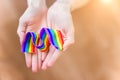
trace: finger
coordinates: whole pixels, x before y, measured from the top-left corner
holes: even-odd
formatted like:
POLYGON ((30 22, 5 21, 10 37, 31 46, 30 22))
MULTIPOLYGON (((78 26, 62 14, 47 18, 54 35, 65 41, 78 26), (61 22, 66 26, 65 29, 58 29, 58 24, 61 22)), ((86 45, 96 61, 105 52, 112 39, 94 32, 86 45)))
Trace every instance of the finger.
MULTIPOLYGON (((41 61, 45 61, 44 60, 47 55, 48 50, 44 52, 41 52, 38 48, 38 53, 40 53, 41 57, 40 56, 41 60, 41 61)), ((43 44, 42 43, 41 39, 39 42, 39 45, 43 44)))
POLYGON ((74 45, 74 40, 65 40, 64 43, 63 47, 63 51, 66 51, 73 43, 74 45))
POLYGON ((74 45, 74 31, 72 30, 65 35, 63 35, 64 44, 63 45, 63 51, 66 51, 70 45, 71 46, 73 43, 74 45))
POLYGON ((27 67, 30 68, 32 64, 32 61, 31 54, 27 53, 25 53, 25 58, 27 67))
MULTIPOLYGON (((52 55, 47 63, 48 68, 49 67, 53 66, 53 65, 56 61, 61 55, 62 51, 56 50, 55 51, 53 55, 52 55)), ((74 42, 70 40, 66 40, 64 43, 63 47, 63 51, 65 51, 68 47, 74 43, 74 42)))
POLYGON ((20 40, 21 45, 24 38, 26 30, 26 24, 25 24, 21 22, 20 22, 18 26, 17 33, 20 39, 20 40))
POLYGON ((50 46, 48 54, 42 65, 42 69, 45 70, 47 69, 47 64, 53 54, 55 50, 56 49, 52 46, 50 46))
POLYGON ((48 53, 48 51, 44 52, 42 52, 42 61, 44 61, 48 53))
POLYGON ((54 66, 53 65, 56 61, 61 55, 61 51, 57 50, 56 49, 54 53, 47 64, 48 67, 54 66))
POLYGON ((38 48, 38 68, 41 69, 42 61, 42 54, 38 48))
POLYGON ((32 70, 33 72, 37 72, 38 68, 38 57, 37 53, 33 53, 35 54, 32 54, 32 70))

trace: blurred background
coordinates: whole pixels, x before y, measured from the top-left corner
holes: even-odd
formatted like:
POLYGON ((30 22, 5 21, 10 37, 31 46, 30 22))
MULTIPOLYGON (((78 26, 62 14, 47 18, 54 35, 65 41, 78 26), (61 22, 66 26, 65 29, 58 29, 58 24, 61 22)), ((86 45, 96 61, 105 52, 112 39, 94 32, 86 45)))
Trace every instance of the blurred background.
MULTIPOLYGON (((20 46, 17 34, 16 33, 18 24, 18 20, 25 10, 27 6, 26 4, 26 0, 0 0, 0 80, 120 80, 120 0, 92 0, 85 6, 73 12, 72 12, 74 24, 75 26, 75 38, 76 42, 75 43, 66 53, 62 55, 53 67, 45 71, 40 71, 37 73, 32 73, 32 71, 26 67, 25 63, 24 56, 25 55, 20 52, 20 46)), ((47 0, 48 6, 52 4, 53 0, 47 0)))

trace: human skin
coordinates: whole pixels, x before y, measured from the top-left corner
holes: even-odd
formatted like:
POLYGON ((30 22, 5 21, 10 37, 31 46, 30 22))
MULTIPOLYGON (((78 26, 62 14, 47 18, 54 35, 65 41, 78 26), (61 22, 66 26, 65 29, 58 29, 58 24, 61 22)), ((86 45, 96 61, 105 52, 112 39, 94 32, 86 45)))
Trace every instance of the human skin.
POLYGON ((62 52, 55 49, 53 46, 50 46, 49 51, 48 53, 44 53, 48 55, 46 57, 42 64, 42 69, 44 70, 45 68, 45 70, 49 67, 53 66, 53 65, 56 61, 61 55, 61 53, 65 53, 63 52, 66 51, 69 47, 71 45, 74 43, 74 26, 73 24, 71 12, 78 8, 79 8, 85 5, 90 1, 88 0, 56 0, 56 2, 48 9, 47 18, 48 27, 55 29, 59 29, 62 32, 64 41, 63 50, 62 52), (76 4, 77 2, 77 6, 76 4))
POLYGON ((88 0, 56 0, 56 2, 50 7, 48 11, 47 12, 47 7, 45 2, 47 1, 43 0, 28 0, 28 6, 25 12, 20 18, 19 24, 17 32, 20 38, 20 40, 21 44, 23 40, 26 33, 26 32, 30 31, 39 32, 41 28, 42 27, 46 26, 54 29, 58 29, 62 32, 64 41, 63 50, 64 51, 59 51, 54 48, 55 47, 50 46, 49 50, 46 52, 40 52, 38 49, 37 52, 34 54, 25 54, 26 64, 29 69, 31 67, 33 72, 37 72, 40 69, 46 70, 47 68, 52 66, 59 57, 60 57, 61 53, 65 53, 63 52, 68 49, 68 47, 74 43, 74 27, 72 19, 71 12, 78 8, 79 8, 87 4, 88 2, 88 0), (77 3, 78 5, 75 4, 77 3))
MULTIPOLYGON (((19 36, 21 45, 22 43, 22 42, 26 33, 27 32, 31 31, 35 32, 39 32, 41 28, 41 27, 46 26, 47 26, 46 23, 47 7, 45 1, 46 0, 28 0, 28 6, 26 10, 22 16, 20 17, 19 24, 17 32, 19 36)), ((28 68, 32 68, 33 73, 34 72, 36 72, 41 68, 42 62, 42 54, 38 49, 35 54, 31 54, 25 53, 25 56, 26 64, 28 68)))

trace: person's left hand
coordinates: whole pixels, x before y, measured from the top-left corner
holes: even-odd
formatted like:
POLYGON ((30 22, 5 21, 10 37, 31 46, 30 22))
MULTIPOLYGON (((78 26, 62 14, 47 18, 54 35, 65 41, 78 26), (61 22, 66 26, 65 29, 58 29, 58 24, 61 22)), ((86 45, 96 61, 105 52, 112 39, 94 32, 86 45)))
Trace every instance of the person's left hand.
POLYGON ((62 32, 64 43, 63 47, 63 51, 60 51, 56 49, 52 46, 51 45, 48 51, 48 53, 44 53, 48 55, 47 56, 43 62, 42 65, 42 69, 45 70, 49 67, 51 67, 60 56, 62 52, 63 53, 67 48, 68 50, 68 47, 74 43, 74 28, 73 24, 72 17, 70 9, 70 6, 68 4, 60 3, 56 1, 49 9, 47 15, 47 23, 49 28, 56 29, 60 30, 62 32))

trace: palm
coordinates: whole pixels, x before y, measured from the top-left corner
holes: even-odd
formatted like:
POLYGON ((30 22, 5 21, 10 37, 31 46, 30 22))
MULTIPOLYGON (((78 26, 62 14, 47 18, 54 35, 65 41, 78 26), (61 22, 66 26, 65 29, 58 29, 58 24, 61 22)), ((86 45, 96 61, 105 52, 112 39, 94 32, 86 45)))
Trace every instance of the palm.
POLYGON ((32 8, 27 8, 25 12, 20 19, 20 23, 21 22, 25 25, 27 25, 23 27, 26 27, 26 31, 35 31, 35 32, 39 30, 42 25, 46 25, 45 22, 47 9, 41 9, 41 10, 38 8, 30 9, 32 8))
MULTIPOLYGON (((31 32, 29 31, 36 32, 38 33, 40 30, 40 28, 46 26, 46 20, 47 8, 42 9, 38 8, 27 8, 25 12, 21 17, 19 22, 18 33, 18 34, 20 38, 20 40, 21 44, 24 38, 24 34, 25 36, 26 32, 31 32)), ((41 59, 42 54, 41 53, 38 49, 36 54, 27 54, 26 52, 25 57, 27 66, 29 69, 32 65, 32 71, 35 72, 39 69, 40 69, 42 60, 41 59)))
MULTIPOLYGON (((65 51, 68 47, 70 45, 74 42, 74 29, 72 19, 70 10, 68 6, 66 5, 56 3, 52 5, 48 11, 47 15, 47 19, 48 27, 55 29, 57 29, 61 31, 63 35, 64 43, 63 47, 63 51, 65 51)), ((53 65, 57 59, 61 54, 59 54, 63 52, 56 50, 52 45, 49 49, 48 55, 47 56, 44 62, 43 61, 43 65, 42 68, 45 69, 48 67, 53 65)))

